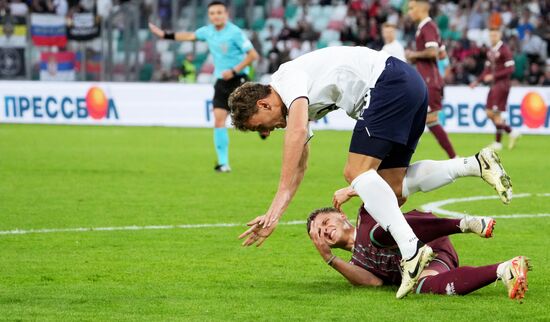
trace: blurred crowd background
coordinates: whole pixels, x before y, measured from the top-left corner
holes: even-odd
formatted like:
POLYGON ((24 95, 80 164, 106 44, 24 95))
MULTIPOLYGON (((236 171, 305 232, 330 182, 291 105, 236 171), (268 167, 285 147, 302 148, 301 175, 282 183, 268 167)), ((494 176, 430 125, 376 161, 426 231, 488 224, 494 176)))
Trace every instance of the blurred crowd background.
MULTIPOLYGON (((157 23, 166 29, 192 31, 207 23, 206 7, 210 1, 192 0, 139 0, 123 1, 101 0, 0 0, 0 79, 140 81, 167 81, 193 83, 211 83, 214 66, 205 44, 200 42, 179 43, 155 39, 146 28, 148 20, 157 23)), ((321 0, 233 0, 228 2, 232 21, 246 30, 253 44, 262 57, 252 68, 251 78, 265 82, 280 64, 316 49, 335 45, 355 45, 381 49, 384 44, 381 34, 382 24, 387 22, 397 26, 397 37, 404 47, 413 49, 416 26, 407 15, 408 0, 351 0, 347 1, 321 0)), ((549 43, 550 39, 550 1, 542 0, 479 1, 462 0, 458 1, 433 1, 431 16, 439 27, 450 62, 443 74, 446 84, 468 84, 481 73, 489 47, 488 30, 492 27, 502 27, 505 41, 513 51, 515 66, 513 81, 515 85, 550 85, 549 43)))

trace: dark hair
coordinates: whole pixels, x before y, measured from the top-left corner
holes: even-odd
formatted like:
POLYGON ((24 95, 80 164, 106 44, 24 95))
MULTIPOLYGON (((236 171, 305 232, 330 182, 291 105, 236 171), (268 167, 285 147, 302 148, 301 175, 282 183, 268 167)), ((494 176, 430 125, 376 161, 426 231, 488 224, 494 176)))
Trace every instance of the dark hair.
POLYGON ((272 92, 270 86, 257 83, 247 82, 235 89, 229 98, 228 102, 231 112, 232 123, 238 130, 245 131, 249 130, 246 126, 246 122, 259 110, 255 102, 266 97, 272 92))
POLYGON ((331 213, 341 213, 339 210, 333 207, 323 207, 325 208, 320 208, 315 210, 309 214, 306 224, 308 234, 310 233, 311 225, 312 223, 318 215, 322 214, 331 213))
POLYGON ((208 4, 207 9, 208 9, 212 6, 218 5, 222 5, 223 6, 227 9, 227 6, 225 2, 221 1, 213 1, 208 4))

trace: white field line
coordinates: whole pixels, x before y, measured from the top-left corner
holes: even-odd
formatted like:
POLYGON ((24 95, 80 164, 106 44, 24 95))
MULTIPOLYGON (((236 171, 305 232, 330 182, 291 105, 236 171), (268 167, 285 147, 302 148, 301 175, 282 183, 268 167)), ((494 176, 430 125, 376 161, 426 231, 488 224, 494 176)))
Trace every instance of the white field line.
MULTIPOLYGON (((220 228, 218 227, 243 227, 247 224, 237 223, 215 223, 213 224, 193 224, 171 225, 124 226, 112 227, 94 227, 64 228, 28 229, 17 229, 0 231, 0 235, 18 235, 29 234, 52 233, 75 232, 113 231, 159 230, 176 229, 220 228)), ((500 199, 496 196, 479 196, 460 198, 454 198, 428 203, 420 206, 420 209, 451 217, 461 218, 465 215, 472 215, 465 212, 458 212, 446 210, 441 207, 455 203, 494 199, 500 199)), ((500 215, 494 216, 500 218, 531 218, 550 217, 550 214, 543 213, 537 214, 522 214, 500 215)), ((535 194, 525 193, 516 195, 512 198, 522 198, 535 196, 538 197, 550 197, 550 193, 541 193, 535 194)), ((298 225, 305 224, 305 221, 298 220, 294 221, 282 222, 278 225, 298 225)))
MULTIPOLYGON (((65 228, 37 229, 16 229, 4 231, 0 231, 0 235, 18 235, 29 234, 52 233, 75 232, 113 231, 152 230, 182 229, 214 228, 223 227, 243 227, 247 224, 231 223, 217 223, 213 224, 193 224, 171 225, 126 226, 112 227, 95 227, 65 228)), ((297 221, 280 222, 279 225, 297 225, 304 224, 307 222, 303 221, 295 220, 297 221)))
MULTIPOLYGON (((469 202, 481 200, 495 199, 499 199, 499 196, 480 196, 460 198, 454 198, 428 203, 419 207, 425 211, 431 211, 435 213, 451 217, 460 218, 464 217, 466 215, 474 215, 464 212, 457 212, 444 209, 441 207, 451 204, 463 202, 469 202)), ((546 213, 541 213, 537 214, 522 214, 500 215, 496 215, 493 217, 500 218, 529 218, 550 217, 550 214, 546 213)), ((525 193, 512 196, 514 199, 517 198, 534 197, 532 196, 541 197, 550 197, 550 193, 540 193, 538 194, 525 193)), ((487 215, 493 215, 491 214, 484 214, 487 215)))

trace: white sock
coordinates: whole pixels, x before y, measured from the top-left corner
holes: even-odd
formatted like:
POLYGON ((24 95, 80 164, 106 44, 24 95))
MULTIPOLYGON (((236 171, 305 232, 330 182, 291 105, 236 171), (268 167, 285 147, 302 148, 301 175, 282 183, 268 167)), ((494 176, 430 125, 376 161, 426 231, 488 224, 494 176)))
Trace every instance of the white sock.
POLYGON ((408 259, 415 255, 417 248, 417 243, 418 239, 405 219, 399 208, 395 194, 386 181, 373 169, 363 173, 353 180, 351 185, 360 197, 364 203, 364 206, 368 213, 379 223, 382 228, 391 233, 399 248, 404 259, 408 259))
POLYGON ((442 161, 425 160, 416 162, 409 166, 405 177, 403 181, 402 196, 406 197, 419 191, 426 192, 439 188, 453 182, 457 178, 471 176, 481 176, 479 164, 475 156, 464 158, 459 158, 442 161))

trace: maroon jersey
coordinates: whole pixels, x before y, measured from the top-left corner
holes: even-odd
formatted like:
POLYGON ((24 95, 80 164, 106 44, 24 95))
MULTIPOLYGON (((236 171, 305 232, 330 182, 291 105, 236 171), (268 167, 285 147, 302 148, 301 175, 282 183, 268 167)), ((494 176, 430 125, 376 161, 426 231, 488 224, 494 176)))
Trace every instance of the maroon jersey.
POLYGON ((515 66, 512 53, 508 47, 501 41, 500 41, 487 52, 487 59, 485 63, 485 67, 478 80, 483 82, 483 78, 487 75, 492 74, 493 78, 492 85, 509 86, 511 85, 511 75, 513 74, 515 66))
MULTIPOLYGON (((428 17, 421 21, 416 32, 416 51, 422 51, 431 47, 438 49, 443 45, 441 39, 437 25, 428 17)), ((429 88, 442 88, 444 83, 437 66, 437 59, 433 58, 420 58, 416 60, 416 65, 418 72, 419 72, 429 88)))
MULTIPOLYGON (((382 280, 384 284, 400 285, 401 281, 401 277, 400 264, 401 256, 398 249, 380 248, 374 245, 371 239, 371 230, 378 225, 374 219, 362 208, 357 219, 356 234, 352 257, 350 263, 363 268, 370 272, 382 280)), ((442 237, 427 243, 438 255, 434 261, 439 261, 449 268, 458 267, 458 257, 448 237, 442 237)), ((432 214, 414 210, 405 214, 405 216, 426 216, 437 217, 432 214)))

